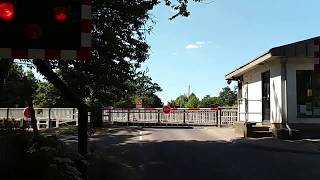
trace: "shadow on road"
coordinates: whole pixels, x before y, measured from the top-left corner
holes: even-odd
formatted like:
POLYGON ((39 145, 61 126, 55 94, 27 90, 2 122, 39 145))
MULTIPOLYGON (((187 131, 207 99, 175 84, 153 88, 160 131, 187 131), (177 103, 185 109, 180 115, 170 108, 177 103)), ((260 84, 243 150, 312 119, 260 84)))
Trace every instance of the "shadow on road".
POLYGON ((257 179, 261 180, 280 179, 315 179, 320 176, 320 171, 317 170, 320 168, 320 155, 314 154, 312 155, 308 154, 272 151, 256 148, 243 143, 241 139, 232 141, 214 140, 198 141, 200 140, 174 140, 170 141, 166 140, 163 141, 159 140, 139 140, 139 136, 149 136, 150 134, 139 134, 141 129, 126 129, 115 129, 99 134, 99 132, 91 138, 90 145, 91 152, 107 155, 126 163, 138 174, 141 179, 157 179, 161 180, 166 179, 202 179, 257 179), (130 134, 125 132, 130 130, 130 134))

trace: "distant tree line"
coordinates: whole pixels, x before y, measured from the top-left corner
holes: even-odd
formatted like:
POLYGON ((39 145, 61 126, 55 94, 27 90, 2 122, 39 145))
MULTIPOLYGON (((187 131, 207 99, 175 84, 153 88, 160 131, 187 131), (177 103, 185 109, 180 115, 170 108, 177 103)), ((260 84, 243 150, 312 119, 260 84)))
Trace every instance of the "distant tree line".
MULTIPOLYGON (((25 101, 22 96, 24 89, 24 85, 22 80, 25 75, 32 85, 33 91, 34 107, 45 107, 49 108, 56 107, 73 107, 72 103, 65 99, 63 97, 60 91, 59 91, 50 83, 45 80, 40 80, 35 78, 34 74, 29 68, 25 68, 21 65, 17 64, 13 64, 13 65, 9 71, 8 76, 6 79, 3 91, 4 96, 0 96, 0 107, 4 108, 13 107, 25 107, 25 101)), ((162 107, 163 105, 162 101, 155 93, 163 90, 161 88, 157 83, 152 82, 152 79, 148 76, 146 71, 141 71, 136 73, 134 78, 131 80, 126 82, 127 84, 127 90, 123 92, 126 93, 126 97, 114 97, 111 102, 109 99, 110 104, 104 104, 104 106, 125 107, 135 107, 135 97, 139 96, 142 100, 145 107, 162 107)), ((93 97, 88 95, 85 99, 85 102, 88 103, 92 102, 93 97)), ((105 97, 99 97, 102 99, 106 99, 110 97, 106 95, 105 97)), ((60 73, 58 70, 57 72, 59 75, 60 73)), ((78 81, 82 81, 79 78, 78 81)))
POLYGON ((190 94, 189 97, 186 95, 182 95, 178 97, 174 100, 171 100, 169 103, 170 107, 188 108, 197 107, 203 107, 201 108, 208 107, 217 107, 221 106, 226 107, 231 107, 236 105, 237 101, 237 92, 236 90, 232 90, 228 87, 224 87, 217 97, 212 96, 208 95, 204 96, 201 100, 193 93, 190 94))

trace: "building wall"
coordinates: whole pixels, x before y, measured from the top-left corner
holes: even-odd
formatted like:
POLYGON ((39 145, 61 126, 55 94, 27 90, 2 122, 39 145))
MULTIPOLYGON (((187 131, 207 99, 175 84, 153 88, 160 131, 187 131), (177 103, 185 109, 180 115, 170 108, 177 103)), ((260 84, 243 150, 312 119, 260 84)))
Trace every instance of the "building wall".
MULTIPOLYGON (((261 73, 270 70, 270 123, 281 123, 282 118, 281 91, 281 65, 279 59, 274 59, 273 61, 259 66, 253 70, 248 72, 243 75, 242 98, 248 98, 248 122, 262 122, 262 88, 261 73)), ((244 113, 245 111, 245 102, 243 101, 239 105, 239 109, 240 113, 239 118, 240 121, 245 121, 246 118, 244 113)))
POLYGON ((296 71, 299 70, 314 70, 314 59, 312 58, 302 58, 296 57, 294 58, 289 58, 287 64, 287 86, 288 92, 287 90, 288 114, 288 122, 291 123, 320 123, 320 119, 318 118, 297 118, 297 101, 296 80, 296 71))

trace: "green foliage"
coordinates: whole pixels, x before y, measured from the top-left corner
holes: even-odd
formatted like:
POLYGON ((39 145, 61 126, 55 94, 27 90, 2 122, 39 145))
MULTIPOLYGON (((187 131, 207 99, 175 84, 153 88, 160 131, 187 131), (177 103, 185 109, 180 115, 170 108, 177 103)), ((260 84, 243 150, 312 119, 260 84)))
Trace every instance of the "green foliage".
POLYGON ((188 100, 186 104, 185 103, 185 107, 190 108, 195 107, 199 107, 200 103, 199 99, 194 93, 190 93, 192 94, 188 97, 188 100))
MULTIPOLYGON (((92 0, 93 23, 94 27, 92 33, 92 58, 90 62, 74 61, 50 61, 48 63, 71 88, 84 100, 91 109, 97 109, 103 106, 133 106, 132 97, 138 95, 142 98, 146 107, 150 106, 159 107, 163 105, 156 92, 162 91, 158 84, 152 82, 151 78, 138 70, 143 62, 149 58, 149 46, 146 41, 146 35, 151 32, 154 23, 152 16, 149 12, 157 5, 162 3, 171 8, 177 13, 170 18, 170 20, 179 16, 187 16, 190 14, 187 9, 188 1, 155 0, 147 1, 136 0, 126 1, 114 1, 92 0)), ((30 81, 35 82, 33 87, 35 90, 34 101, 36 107, 68 107, 73 106, 68 102, 62 98, 61 94, 50 84, 46 82, 36 82, 36 81, 31 71, 26 73, 30 81)), ((21 85, 21 75, 25 73, 21 67, 15 65, 11 72, 8 83, 8 88, 4 92, 9 96, 1 96, 0 102, 0 107, 24 107, 24 101, 21 96, 23 89, 21 85)), ((199 2, 202 0, 193 0, 199 2)))
POLYGON ((85 164, 84 158, 77 153, 68 150, 64 144, 55 137, 47 137, 41 136, 35 142, 33 138, 32 132, 17 128, 6 127, 0 129, 0 144, 1 142, 0 151, 0 169, 1 179, 12 180, 16 179, 37 180, 81 180, 81 174, 79 170, 80 166, 85 164))
POLYGON ((201 101, 200 103, 200 107, 217 107, 221 105, 220 100, 220 98, 218 97, 211 97, 210 95, 206 95, 201 101))
POLYGON ((227 107, 234 106, 236 103, 237 98, 237 94, 236 90, 232 91, 229 87, 224 87, 226 88, 223 88, 218 97, 211 97, 210 95, 206 95, 203 99, 199 100, 199 99, 193 92, 188 98, 186 95, 182 95, 173 100, 170 101, 169 104, 172 107, 191 108, 194 107, 214 107, 225 106, 223 107, 229 106, 227 107))
POLYGON ((34 106, 37 107, 48 107, 46 108, 59 107, 61 108, 66 107, 73 107, 73 105, 64 98, 62 97, 61 92, 56 89, 52 84, 46 81, 42 81, 37 83, 37 88, 35 89, 34 96, 34 106))
POLYGON ((188 97, 186 95, 182 95, 180 96, 176 99, 175 104, 179 107, 185 107, 185 106, 188 101, 188 97))
MULTIPOLYGON (((49 137, 40 136, 40 139, 32 146, 27 150, 27 158, 28 162, 33 162, 32 165, 33 165, 32 169, 37 169, 37 174, 34 174, 33 180, 41 177, 40 179, 57 180, 82 180, 82 175, 79 169, 82 164, 82 166, 86 163, 84 159, 80 154, 70 151, 65 147, 63 143, 53 136, 49 137)), ((29 175, 32 176, 33 174, 29 175)))
POLYGON ((22 80, 24 76, 27 76, 27 79, 31 82, 32 88, 36 89, 36 85, 37 81, 34 77, 33 73, 30 71, 25 71, 21 65, 13 64, 10 70, 9 70, 7 78, 5 80, 4 87, 2 93, 3 94, 5 94, 5 96, 0 96, 0 107, 5 107, 3 108, 12 107, 24 107, 25 103, 25 101, 23 98, 24 88, 24 84, 22 80))
POLYGON ((232 106, 236 104, 237 97, 237 93, 236 90, 232 91, 229 87, 224 87, 220 93, 219 96, 221 103, 222 104, 225 106, 232 106))

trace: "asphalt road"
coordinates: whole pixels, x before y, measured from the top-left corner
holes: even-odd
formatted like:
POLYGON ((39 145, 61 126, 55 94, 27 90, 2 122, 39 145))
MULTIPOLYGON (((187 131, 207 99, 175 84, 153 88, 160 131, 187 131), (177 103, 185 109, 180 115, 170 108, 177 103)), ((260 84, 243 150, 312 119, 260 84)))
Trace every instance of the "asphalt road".
POLYGON ((127 163, 133 167, 144 180, 163 180, 180 179, 187 180, 191 179, 198 180, 231 179, 248 180, 252 179, 257 180, 283 180, 289 179, 294 180, 299 179, 303 180, 320 179, 320 155, 299 153, 281 152, 252 147, 243 143, 234 136, 231 129, 208 128, 188 129, 143 129, 133 128, 125 129, 114 129, 98 132, 90 138, 90 147, 96 151, 104 153, 116 157, 122 161, 127 163))

